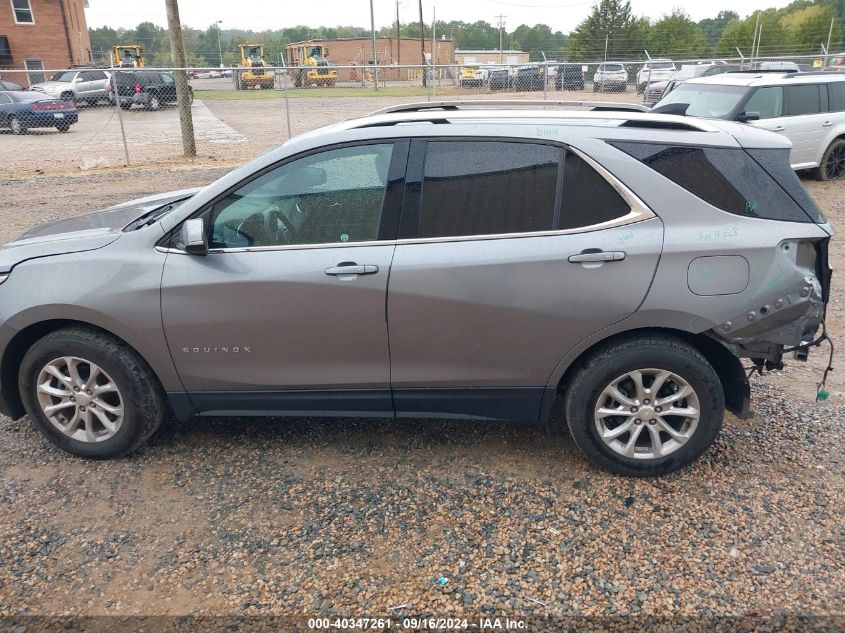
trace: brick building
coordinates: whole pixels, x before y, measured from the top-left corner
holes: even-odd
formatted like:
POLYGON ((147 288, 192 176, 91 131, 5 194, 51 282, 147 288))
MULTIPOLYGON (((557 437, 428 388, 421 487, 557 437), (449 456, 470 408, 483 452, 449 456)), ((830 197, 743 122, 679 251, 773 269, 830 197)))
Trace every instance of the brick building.
POLYGON ((75 65, 90 63, 92 59, 90 42, 84 10, 87 6, 87 0, 0 0, 0 72, 5 69, 17 69, 31 71, 25 75, 17 73, 6 73, 3 77, 25 85, 28 77, 30 83, 35 83, 44 79, 43 70, 63 69, 75 65))
MULTIPOLYGON (((286 48, 300 46, 305 44, 322 45, 328 49, 328 61, 339 66, 370 66, 373 61, 373 49, 372 38, 362 38, 346 38, 331 40, 311 40, 289 44, 286 48)), ((422 60, 420 40, 415 38, 376 37, 376 55, 379 66, 406 65, 420 65, 422 60)), ((454 60, 454 42, 450 39, 437 38, 435 49, 437 64, 451 64, 454 60)), ((416 75, 413 71, 409 73, 407 69, 396 69, 391 72, 391 79, 407 79, 416 75)), ((432 41, 428 37, 424 42, 427 59, 426 64, 431 62, 432 41)), ((348 73, 341 71, 341 77, 343 80, 348 73)))

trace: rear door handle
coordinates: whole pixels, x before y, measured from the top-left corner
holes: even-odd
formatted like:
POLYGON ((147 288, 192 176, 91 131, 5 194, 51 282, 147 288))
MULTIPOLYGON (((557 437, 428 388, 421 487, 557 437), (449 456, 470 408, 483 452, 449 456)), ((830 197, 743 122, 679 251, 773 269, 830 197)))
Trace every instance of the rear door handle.
POLYGON ((626 253, 622 251, 596 251, 592 252, 583 252, 579 254, 570 256, 567 260, 572 263, 599 262, 604 262, 621 261, 625 259, 626 253))
POLYGON ((379 272, 379 267, 376 265, 359 265, 355 263, 341 263, 339 265, 325 269, 325 274, 332 276, 361 275, 375 274, 379 272))

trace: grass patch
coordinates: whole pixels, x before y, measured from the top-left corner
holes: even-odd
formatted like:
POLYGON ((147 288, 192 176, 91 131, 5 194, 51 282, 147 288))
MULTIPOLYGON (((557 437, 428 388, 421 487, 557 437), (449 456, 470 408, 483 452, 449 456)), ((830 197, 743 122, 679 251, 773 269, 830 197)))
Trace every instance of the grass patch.
MULTIPOLYGON (((334 88, 318 87, 302 89, 289 89, 287 93, 289 98, 372 97, 394 97, 415 96, 424 97, 429 94, 428 89, 420 86, 410 87, 400 86, 381 88, 377 91, 372 88, 348 87, 338 87, 334 88)), ((211 100, 279 99, 284 97, 284 91, 276 89, 272 90, 248 90, 239 91, 233 90, 195 90, 196 99, 211 100)), ((454 93, 454 89, 438 88, 435 94, 454 93)))

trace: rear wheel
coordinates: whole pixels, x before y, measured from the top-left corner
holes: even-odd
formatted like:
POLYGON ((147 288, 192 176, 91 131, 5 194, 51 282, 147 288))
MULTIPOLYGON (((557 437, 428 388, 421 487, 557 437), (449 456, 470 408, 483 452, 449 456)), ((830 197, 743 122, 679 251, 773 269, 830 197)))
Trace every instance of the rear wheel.
POLYGON ((67 122, 63 122, 58 124, 57 123, 56 127, 59 132, 65 133, 69 131, 70 127, 70 123, 67 122))
POLYGON ((66 451, 80 456, 100 459, 120 457, 136 449, 154 433, 162 421, 165 405, 159 384, 147 364, 122 342, 94 330, 73 328, 57 331, 36 342, 25 354, 19 373, 19 386, 26 410, 40 431, 53 443, 66 451))
POLYGON ((27 129, 21 120, 17 116, 12 116, 9 122, 9 126, 12 132, 19 135, 26 133, 27 129))
POLYGON ((129 110, 131 107, 131 103, 124 100, 122 100, 120 104, 121 109, 125 110, 129 110))
POLYGON ((653 476, 675 471, 691 463, 707 450, 720 430, 724 414, 724 394, 718 377, 711 365, 698 351, 680 340, 672 338, 640 337, 611 345, 591 358, 577 371, 567 391, 565 409, 567 422, 576 444, 597 465, 615 473, 634 476, 653 476))
POLYGON ((824 181, 837 180, 845 176, 845 140, 841 139, 837 139, 828 147, 823 156, 819 166, 813 170, 813 175, 816 179, 824 181))

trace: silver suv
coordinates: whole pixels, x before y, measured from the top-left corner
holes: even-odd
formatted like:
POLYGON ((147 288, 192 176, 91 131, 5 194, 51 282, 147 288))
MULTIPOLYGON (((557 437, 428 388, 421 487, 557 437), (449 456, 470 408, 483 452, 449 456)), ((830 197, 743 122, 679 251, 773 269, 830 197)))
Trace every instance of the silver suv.
POLYGON ((31 86, 31 90, 44 93, 52 97, 75 103, 83 102, 89 105, 95 105, 101 100, 107 99, 110 75, 107 71, 92 68, 84 69, 79 69, 56 72, 48 81, 35 84, 31 86))
POLYGON ((725 409, 748 417, 751 390, 741 358, 760 368, 780 368, 786 350, 807 351, 823 321, 831 280, 826 255, 832 231, 788 164, 789 144, 782 136, 737 123, 626 111, 474 110, 457 103, 410 105, 303 134, 202 189, 167 193, 36 228, 0 250, 0 388, 3 412, 15 419, 27 414, 48 439, 69 452, 97 459, 121 456, 144 444, 168 414, 183 419, 199 415, 436 417, 548 422, 561 410, 577 445, 596 463, 618 473, 649 476, 679 469, 703 453, 720 430, 725 409))

